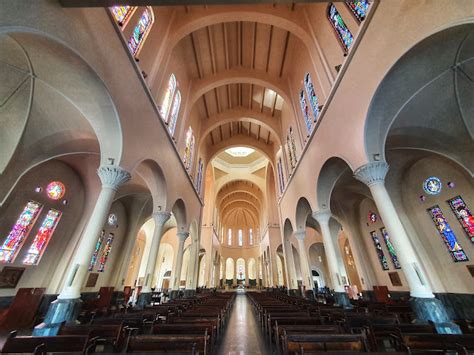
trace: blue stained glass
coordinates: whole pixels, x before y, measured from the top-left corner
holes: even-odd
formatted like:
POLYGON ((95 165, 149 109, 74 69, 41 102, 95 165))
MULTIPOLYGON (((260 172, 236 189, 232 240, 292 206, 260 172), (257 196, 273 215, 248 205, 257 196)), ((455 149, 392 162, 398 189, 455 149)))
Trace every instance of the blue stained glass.
POLYGON ((439 206, 435 205, 427 210, 430 215, 448 250, 453 258, 455 262, 463 261, 467 261, 469 260, 462 247, 458 242, 456 237, 444 215, 439 206))
POLYGON ((282 194, 284 190, 284 180, 282 163, 281 158, 279 158, 277 163, 277 167, 279 179, 280 194, 282 194))
POLYGON ((105 237, 105 232, 103 229, 96 243, 95 249, 93 255, 92 255, 88 270, 88 271, 92 271, 95 266, 97 262, 97 260, 103 241, 105 237))
POLYGON ((329 20, 339 39, 343 47, 345 52, 350 48, 354 40, 353 36, 343 20, 341 16, 333 3, 329 3, 328 10, 328 16, 329 20))
POLYGON ((304 93, 304 91, 301 91, 300 94, 300 103, 302 112, 305 122, 308 135, 311 133, 312 127, 312 121, 310 117, 310 113, 309 110, 304 93))
POLYGON ((146 8, 134 29, 134 30, 128 42, 128 46, 130 50, 133 55, 137 55, 139 49, 142 45, 144 40, 152 25, 154 20, 152 10, 148 8, 146 8))
POLYGON ((377 255, 381 264, 383 270, 389 270, 389 266, 387 260, 385 256, 378 236, 376 232, 374 230, 370 233, 373 240, 377 255))
POLYGON ((304 83, 307 95, 309 99, 310 104, 313 114, 314 122, 316 122, 319 114, 319 104, 318 100, 311 77, 309 73, 306 73, 304 80, 304 83))
POLYGON ((369 1, 365 0, 350 0, 345 2, 356 18, 359 22, 363 21, 366 17, 370 4, 369 1))
POLYGON ((385 228, 381 228, 381 233, 383 237, 389 253, 393 263, 395 269, 401 269, 401 266, 399 262, 398 257, 394 248, 391 242, 390 237, 388 233, 385 228))

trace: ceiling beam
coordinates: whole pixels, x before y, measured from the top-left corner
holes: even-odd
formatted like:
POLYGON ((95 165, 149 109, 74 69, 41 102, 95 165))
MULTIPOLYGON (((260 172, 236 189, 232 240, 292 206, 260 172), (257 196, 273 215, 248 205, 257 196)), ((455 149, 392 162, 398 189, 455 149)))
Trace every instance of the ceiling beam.
POLYGON ((274 99, 272 107, 272 116, 274 116, 275 112, 276 106, 278 95, 275 93, 274 99))
POLYGON ((126 0, 128 1, 120 0, 60 0, 61 5, 64 7, 106 7, 116 5, 122 5, 125 3, 132 6, 144 6, 148 5, 153 6, 172 6, 195 5, 212 5, 247 4, 262 4, 267 3, 274 4, 276 3, 281 4, 304 3, 324 2, 328 2, 328 0, 126 0))
POLYGON ((269 68, 269 66, 271 55, 272 40, 274 27, 271 24, 270 29, 269 42, 267 58, 266 67, 266 72, 268 72, 269 68))
POLYGON ((288 46, 289 44, 290 33, 288 30, 287 32, 284 49, 282 59, 280 71, 279 76, 282 77, 283 72, 286 59, 287 55, 288 46))
POLYGON ((258 127, 257 140, 260 140, 261 128, 260 124, 258 127))
POLYGON ((213 146, 215 143, 212 131, 210 132, 211 142, 213 146))
POLYGON ((262 98, 260 107, 260 111, 262 114, 264 107, 264 102, 266 89, 264 86, 262 94, 262 98))

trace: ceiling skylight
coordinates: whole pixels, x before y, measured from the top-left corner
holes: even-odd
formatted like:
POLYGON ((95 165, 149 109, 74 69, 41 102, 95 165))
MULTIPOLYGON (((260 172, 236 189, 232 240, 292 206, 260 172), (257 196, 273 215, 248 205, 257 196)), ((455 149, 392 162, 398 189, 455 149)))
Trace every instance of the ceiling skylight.
POLYGON ((234 147, 225 150, 226 152, 227 153, 235 157, 245 157, 253 153, 255 150, 251 148, 243 147, 234 147))

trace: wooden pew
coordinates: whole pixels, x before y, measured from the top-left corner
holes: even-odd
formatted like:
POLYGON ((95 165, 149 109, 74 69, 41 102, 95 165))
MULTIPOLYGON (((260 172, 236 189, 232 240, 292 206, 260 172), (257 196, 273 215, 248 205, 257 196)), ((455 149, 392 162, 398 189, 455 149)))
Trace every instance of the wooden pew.
POLYGON ((89 337, 85 335, 50 336, 41 337, 33 336, 16 336, 16 332, 12 331, 6 340, 1 352, 2 354, 9 353, 25 353, 44 354, 54 352, 88 354, 89 350, 95 345, 93 341, 89 342, 89 337))
POLYGON ((137 353, 147 352, 158 353, 156 352, 179 353, 188 352, 192 354, 202 354, 207 355, 208 353, 209 336, 206 331, 201 335, 141 335, 131 336, 128 340, 126 350, 126 352, 139 352, 137 353))
POLYGON ((213 331, 215 332, 217 338, 220 334, 219 326, 219 323, 217 318, 207 317, 199 317, 195 318, 191 317, 175 317, 177 318, 173 318, 169 324, 194 324, 207 323, 211 323, 213 327, 213 331))
POLYGON ((8 309, 2 316, 0 320, 0 329, 10 331, 16 329, 26 328, 32 326, 36 316, 46 288, 20 288, 8 309))
POLYGON ((370 346, 371 351, 382 351, 386 350, 384 346, 382 346, 384 341, 389 341, 394 348, 393 341, 393 337, 396 336, 400 338, 403 333, 414 333, 433 334, 437 334, 436 329, 433 324, 398 324, 396 325, 372 325, 365 327, 364 331, 367 336, 368 342, 370 346))
POLYGON ((343 334, 343 328, 337 325, 310 325, 306 324, 302 325, 300 324, 292 325, 284 324, 286 325, 278 324, 278 321, 275 325, 275 329, 274 334, 277 351, 277 353, 280 353, 280 349, 282 349, 283 339, 283 335, 285 331, 287 335, 302 334, 343 334))
POLYGON ((365 335, 343 334, 330 335, 322 334, 288 334, 283 331, 283 354, 302 354, 317 353, 334 351, 345 352, 343 351, 364 352, 368 351, 365 335))
POLYGON ((183 334, 188 335, 199 335, 205 332, 209 335, 209 352, 212 352, 212 346, 216 343, 217 337, 216 329, 212 323, 208 322, 209 323, 202 323, 180 324, 154 324, 150 334, 167 335, 179 335, 183 334))
POLYGON ((78 325, 62 324, 57 335, 80 335, 87 336, 91 339, 95 339, 97 348, 99 346, 115 352, 122 350, 125 343, 125 334, 123 326, 123 321, 119 324, 96 324, 78 325))
POLYGON ((409 353, 421 353, 436 352, 456 351, 461 355, 468 355, 474 351, 474 335, 470 334, 465 334, 461 335, 455 334, 419 334, 413 333, 411 334, 402 334, 396 338, 398 349, 403 350, 408 350, 409 353))

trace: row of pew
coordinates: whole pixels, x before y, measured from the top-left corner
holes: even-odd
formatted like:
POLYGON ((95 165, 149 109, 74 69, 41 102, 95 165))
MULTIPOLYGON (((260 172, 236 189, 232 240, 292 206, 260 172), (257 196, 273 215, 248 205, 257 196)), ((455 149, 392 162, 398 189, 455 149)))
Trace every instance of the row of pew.
MULTIPOLYGON (((474 354, 474 333, 458 335, 452 334, 438 334, 433 324, 422 324, 414 323, 414 315, 408 303, 404 303, 388 305, 380 304, 355 304, 352 309, 344 309, 340 307, 312 302, 299 297, 293 297, 278 293, 254 293, 248 292, 247 296, 253 306, 254 311, 271 349, 273 354, 309 354, 342 353, 356 354, 369 352, 374 353, 382 353, 387 352, 409 354, 474 354)), ((465 324, 464 329, 470 332, 472 324, 465 324)))
POLYGON ((1 353, 23 353, 44 354, 53 352, 87 354, 92 353, 151 353, 155 354, 166 353, 211 354, 227 322, 235 297, 234 293, 221 293, 213 294, 207 293, 196 297, 182 300, 174 300, 162 305, 151 306, 141 310, 135 309, 125 309, 121 312, 103 312, 102 316, 92 315, 85 324, 62 324, 57 335, 44 337, 28 336, 18 336, 15 331, 10 333, 4 345, 1 353))

